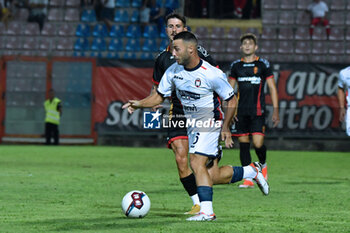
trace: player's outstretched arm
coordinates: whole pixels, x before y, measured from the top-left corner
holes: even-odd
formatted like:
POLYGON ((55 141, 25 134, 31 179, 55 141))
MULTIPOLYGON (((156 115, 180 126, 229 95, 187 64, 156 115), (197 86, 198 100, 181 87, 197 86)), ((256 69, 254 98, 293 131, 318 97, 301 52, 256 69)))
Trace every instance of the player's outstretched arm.
POLYGON ((339 120, 341 122, 343 122, 345 118, 345 110, 344 106, 345 100, 345 95, 344 90, 340 87, 338 87, 338 90, 337 95, 340 109, 339 120))
POLYGON ((164 98, 157 92, 141 100, 129 100, 128 103, 124 104, 122 107, 123 109, 127 108, 129 113, 131 114, 138 108, 144 108, 153 107, 157 105, 158 105, 164 101, 164 98))
POLYGON ((266 80, 268 81, 267 82, 269 89, 272 101, 273 107, 273 114, 272 119, 274 129, 279 123, 280 121, 279 115, 279 111, 278 98, 277 90, 274 78, 270 78, 266 80))
POLYGON ((230 128, 230 124, 232 121, 232 119, 236 110, 237 104, 237 100, 235 96, 228 101, 227 102, 227 106, 225 114, 225 118, 223 124, 221 134, 222 140, 226 142, 225 143, 226 148, 232 148, 234 143, 231 136, 230 128))

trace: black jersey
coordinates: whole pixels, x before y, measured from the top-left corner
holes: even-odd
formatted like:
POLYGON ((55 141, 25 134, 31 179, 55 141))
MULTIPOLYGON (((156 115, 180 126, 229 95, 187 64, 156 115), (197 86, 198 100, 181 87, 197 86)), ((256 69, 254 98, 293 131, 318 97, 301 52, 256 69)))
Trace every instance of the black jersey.
MULTIPOLYGON (((169 47, 168 47, 160 53, 157 57, 155 62, 153 74, 153 80, 154 84, 159 85, 161 79, 165 72, 170 66, 176 62, 176 61, 169 50, 169 47)), ((176 114, 183 115, 183 111, 182 106, 176 95, 176 91, 173 91, 171 97, 172 105, 170 114, 174 115, 176 114)), ((202 46, 198 45, 197 49, 199 57, 214 66, 218 66, 214 60, 210 55, 202 46)))
POLYGON ((239 100, 238 107, 237 115, 255 115, 259 116, 264 114, 265 108, 265 100, 264 87, 266 80, 273 77, 272 70, 268 61, 264 59, 257 57, 255 61, 248 63, 244 62, 243 59, 237 60, 232 63, 231 66, 230 78, 235 79, 238 83, 239 100))

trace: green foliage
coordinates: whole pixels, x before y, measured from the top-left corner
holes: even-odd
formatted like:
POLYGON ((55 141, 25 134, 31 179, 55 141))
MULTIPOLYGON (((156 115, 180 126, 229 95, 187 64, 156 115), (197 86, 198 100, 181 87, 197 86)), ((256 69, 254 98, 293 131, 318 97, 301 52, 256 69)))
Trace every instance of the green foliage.
MULTIPOLYGON (((89 146, 1 146, 0 147, 0 232, 36 232, 192 232, 345 232, 350 232, 350 178, 349 171, 350 153, 322 152, 310 152, 268 151, 269 182, 271 186, 270 196, 263 196, 257 188, 246 190, 239 190, 236 184, 214 186, 214 209, 217 216, 217 222, 186 222, 184 212, 189 210, 192 204, 179 181, 173 154, 170 149, 132 148, 89 146), (144 219, 128 219, 121 213, 120 202, 125 193, 135 189, 144 191, 149 195, 152 204, 150 212, 144 219)), ((222 164, 239 165, 239 154, 237 150, 225 150, 222 164)), ((252 150, 253 160, 257 158, 252 150)))

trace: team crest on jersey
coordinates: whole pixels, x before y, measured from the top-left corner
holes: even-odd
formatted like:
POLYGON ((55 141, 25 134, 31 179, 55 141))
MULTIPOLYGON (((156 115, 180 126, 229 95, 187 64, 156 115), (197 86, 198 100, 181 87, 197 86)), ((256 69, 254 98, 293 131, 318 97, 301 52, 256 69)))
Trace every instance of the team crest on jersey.
POLYGON ((254 69, 254 74, 257 74, 258 72, 258 67, 255 66, 254 69))
POLYGON ((195 85, 196 87, 200 87, 201 85, 201 81, 198 77, 195 81, 195 85))

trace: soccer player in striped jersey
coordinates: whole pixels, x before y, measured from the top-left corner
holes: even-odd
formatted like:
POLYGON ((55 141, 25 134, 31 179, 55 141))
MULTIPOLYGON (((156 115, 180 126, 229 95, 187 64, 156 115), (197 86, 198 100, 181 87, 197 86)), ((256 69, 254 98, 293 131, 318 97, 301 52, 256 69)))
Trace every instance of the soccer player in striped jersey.
MULTIPOLYGON (((250 32, 241 36, 241 50, 244 57, 233 62, 231 66, 230 80, 229 81, 232 87, 238 84, 239 102, 237 112, 236 121, 234 125, 236 129, 232 129, 232 136, 238 137, 240 145, 240 158, 242 167, 251 164, 250 143, 250 136, 252 137, 253 145, 259 160, 263 167, 263 172, 265 179, 267 179, 266 148, 264 144, 265 128, 265 100, 264 87, 266 82, 269 88, 273 106, 273 114, 272 119, 274 128, 279 124, 279 118, 278 95, 272 71, 268 61, 257 56, 255 53, 258 48, 256 36, 250 32)), ((244 183, 239 186, 241 188, 251 188, 255 186, 251 179, 245 179, 244 183)))

